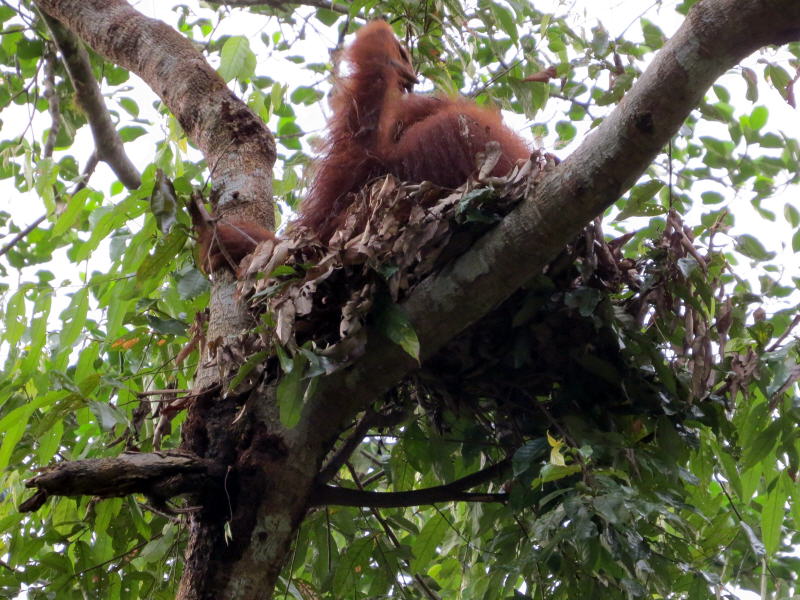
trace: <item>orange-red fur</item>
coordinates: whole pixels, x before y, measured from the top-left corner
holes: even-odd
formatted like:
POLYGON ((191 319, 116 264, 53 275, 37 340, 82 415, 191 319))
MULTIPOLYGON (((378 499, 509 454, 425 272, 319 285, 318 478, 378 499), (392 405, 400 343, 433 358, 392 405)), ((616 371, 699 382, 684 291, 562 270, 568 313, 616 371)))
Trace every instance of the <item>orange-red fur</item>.
POLYGON ((201 269, 207 273, 226 268, 236 271, 239 264, 244 257, 253 252, 258 243, 270 239, 275 240, 274 233, 259 225, 249 222, 225 223, 218 223, 213 220, 199 200, 193 198, 189 205, 189 210, 197 236, 198 259, 201 269))
POLYGON ((483 108, 468 100, 410 93, 416 78, 407 52, 397 39, 389 25, 382 21, 374 21, 358 31, 355 41, 347 48, 344 56, 351 68, 350 75, 337 80, 334 92, 326 153, 319 163, 307 198, 300 208, 299 222, 315 231, 323 241, 329 239, 339 223, 338 219, 351 201, 350 194, 358 190, 374 177, 390 173, 405 181, 429 181, 445 187, 456 187, 463 184, 476 167, 476 154, 484 150, 487 142, 497 141, 503 152, 492 174, 503 175, 518 161, 529 158, 530 149, 522 139, 502 123, 499 111, 483 108))

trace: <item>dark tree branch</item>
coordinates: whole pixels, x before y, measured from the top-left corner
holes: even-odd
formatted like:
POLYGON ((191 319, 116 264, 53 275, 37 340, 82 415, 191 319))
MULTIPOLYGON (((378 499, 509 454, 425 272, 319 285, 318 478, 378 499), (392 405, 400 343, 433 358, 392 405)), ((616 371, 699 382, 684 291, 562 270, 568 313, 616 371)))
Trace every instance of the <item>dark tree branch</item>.
POLYGON ((471 493, 462 491, 493 479, 500 475, 510 465, 510 459, 505 459, 497 464, 447 484, 423 489, 404 492, 374 492, 330 486, 326 485, 317 487, 311 496, 310 505, 314 506, 325 505, 335 505, 386 508, 407 507, 454 501, 483 502, 505 502, 508 498, 506 493, 471 493))
MULTIPOLYGON (((0 256, 4 255, 42 223, 46 220, 48 214, 44 214, 36 219, 17 234, 7 243, 0 249, 0 256)), ((75 194, 86 186, 89 178, 93 172, 98 162, 97 153, 93 152, 89 159, 80 179, 71 193, 75 194)))
POLYGON ((0 256, 4 255, 42 223, 47 218, 47 214, 40 216, 18 233, 7 243, 0 249, 0 256))
POLYGON ((370 429, 378 427, 391 427, 402 421, 406 416, 406 410, 393 411, 387 414, 380 414, 368 409, 351 433, 334 453, 321 470, 317 478, 317 483, 321 485, 331 480, 346 462, 362 441, 370 429))
MULTIPOLYGON (((127 189, 137 189, 141 183, 140 174, 125 152, 122 141, 116 129, 106 106, 99 86, 92 72, 90 58, 81 41, 58 21, 43 12, 43 17, 60 52, 74 89, 76 101, 87 116, 100 160, 105 161, 127 189)), ((51 129, 51 136, 55 143, 55 137, 51 129)))
POLYGON ((123 497, 137 492, 161 501, 183 494, 210 487, 222 487, 226 470, 215 462, 184 453, 166 452, 162 453, 127 453, 115 458, 64 462, 45 469, 38 475, 26 482, 26 487, 37 489, 36 494, 20 506, 21 513, 38 510, 49 496, 96 496, 102 498, 123 497))

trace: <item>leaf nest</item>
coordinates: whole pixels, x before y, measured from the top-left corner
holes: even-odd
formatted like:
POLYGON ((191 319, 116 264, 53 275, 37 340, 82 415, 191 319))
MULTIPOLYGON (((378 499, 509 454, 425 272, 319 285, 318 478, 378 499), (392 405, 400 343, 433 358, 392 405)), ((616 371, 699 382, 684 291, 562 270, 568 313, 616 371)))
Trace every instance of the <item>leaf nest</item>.
POLYGON ((455 191, 443 189, 429 183, 415 184, 403 183, 391 176, 381 177, 353 196, 351 204, 341 217, 339 227, 326 246, 311 231, 301 226, 292 227, 280 240, 263 242, 243 267, 239 291, 249 301, 253 311, 266 319, 267 330, 273 332, 277 342, 292 351, 311 340, 314 352, 326 357, 336 365, 344 365, 359 357, 365 348, 367 319, 377 302, 401 302, 419 282, 468 248, 474 240, 513 208, 556 162, 555 157, 536 150, 529 160, 504 177, 481 176, 491 172, 497 157, 488 146, 480 174, 455 191))

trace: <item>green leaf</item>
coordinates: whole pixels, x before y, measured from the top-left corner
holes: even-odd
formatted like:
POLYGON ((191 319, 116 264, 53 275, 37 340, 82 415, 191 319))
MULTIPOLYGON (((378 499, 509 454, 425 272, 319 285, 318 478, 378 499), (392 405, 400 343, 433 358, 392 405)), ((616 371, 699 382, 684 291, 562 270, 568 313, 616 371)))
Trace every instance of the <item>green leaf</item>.
POLYGON ((269 353, 265 351, 260 351, 249 356, 239 368, 235 376, 231 380, 228 385, 228 389, 235 390, 247 377, 255 368, 263 364, 269 356, 269 353))
POLYGON ((177 290, 181 299, 186 300, 192 300, 206 293, 210 290, 210 285, 208 280, 204 274, 194 267, 177 274, 177 290))
POLYGON ((768 64, 765 70, 765 75, 772 84, 785 99, 786 99, 790 83, 792 80, 787 71, 780 66, 773 64, 768 64))
POLYGON ((641 19, 641 23, 645 44, 654 50, 660 49, 666 39, 666 37, 660 28, 650 21, 646 19, 641 19))
POLYGON ((390 340, 397 344, 408 354, 419 362, 420 347, 418 338, 407 316, 401 307, 394 303, 388 300, 381 303, 375 316, 375 322, 378 330, 390 340))
POLYGON ((729 157, 733 150, 734 146, 732 142, 720 140, 709 136, 705 136, 700 138, 702 142, 710 152, 725 158, 729 157))
POLYGON ((173 260, 183 248, 187 239, 187 233, 183 229, 175 228, 158 244, 154 252, 143 260, 136 272, 136 285, 133 293, 137 296, 145 295, 161 283, 162 276, 170 267, 173 260))
POLYGON ((123 425, 127 425, 127 420, 124 414, 115 406, 106 402, 89 401, 87 405, 97 420, 99 426, 106 431, 111 431, 118 424, 123 425))
POLYGON ((756 74, 752 69, 745 67, 741 68, 741 74, 746 84, 746 92, 745 96, 748 101, 753 102, 758 101, 758 78, 756 74))
POLYGON ((412 550, 414 557, 411 563, 411 569, 415 572, 424 572, 429 566, 436 555, 438 546, 440 545, 449 527, 447 520, 437 513, 429 518, 416 538, 412 546, 412 550))
POLYGON ((689 278, 699 267, 699 265, 694 257, 686 257, 678 259, 677 264, 679 269, 685 278, 689 278))
POLYGON ((22 438, 29 420, 34 411, 52 403, 66 394, 63 390, 42 395, 6 413, 0 421, 0 434, 2 434, 2 443, 0 447, 0 471, 4 471, 8 466, 10 458, 17 445, 22 438))
POLYGON ((594 288, 584 286, 565 293, 564 304, 568 307, 577 309, 581 316, 587 317, 593 314, 602 297, 601 293, 594 288))
POLYGON ((767 457, 780 440, 782 425, 781 421, 775 421, 762 431, 756 435, 754 440, 745 448, 740 468, 744 471, 753 467, 767 457))
POLYGON ((319 8, 316 12, 317 19, 325 25, 329 27, 335 23, 341 16, 339 13, 323 8, 319 8))
POLYGON ((120 137, 123 142, 129 142, 133 141, 147 133, 145 129, 139 126, 127 126, 120 128, 119 133, 120 137))
POLYGON ((46 208, 49 214, 55 212, 54 187, 57 180, 59 170, 58 165, 54 164, 51 158, 46 158, 41 160, 35 165, 36 169, 35 188, 39 196, 44 202, 46 208))
POLYGON ((52 426, 47 429, 44 434, 38 437, 38 445, 37 454, 38 464, 43 465, 48 465, 59 450, 64 432, 64 422, 59 420, 54 422, 52 426))
POLYGON ((283 96, 287 88, 276 82, 273 85, 270 91, 270 105, 273 111, 277 111, 281 107, 283 103, 283 96))
POLYGON ((721 194, 716 192, 710 191, 706 191, 701 194, 701 197, 703 204, 719 204, 724 202, 725 197, 721 194))
POLYGON ((777 477, 767 495, 762 509, 761 522, 762 536, 766 553, 770 556, 774 556, 781 546, 782 536, 782 528, 786 513, 786 504, 791 488, 791 483, 786 474, 782 471, 777 477))
POLYGON ((121 107, 134 117, 138 117, 139 113, 139 107, 137 103, 131 98, 127 97, 123 97, 118 100, 121 107))
POLYGON ((664 186, 664 183, 658 180, 652 180, 635 186, 631 190, 627 199, 620 213, 616 216, 615 221, 621 221, 630 217, 637 216, 656 216, 664 213, 666 209, 651 201, 664 186))
POLYGON ((64 211, 59 217, 52 229, 52 236, 58 237, 71 230, 83 211, 90 194, 89 188, 85 188, 70 196, 64 211))
POLYGON ((252 77, 255 71, 257 60, 255 55, 250 48, 249 40, 243 36, 232 36, 225 42, 220 53, 221 61, 218 71, 225 81, 228 82, 236 78, 240 80, 246 80, 252 77))
POLYGON ((599 23, 592 28, 592 35, 591 48, 593 53, 596 57, 601 58, 607 55, 609 51, 609 45, 610 37, 608 32, 601 23, 599 23))
POLYGON ((577 132, 577 128, 569 121, 558 121, 555 127, 559 137, 559 141, 562 147, 572 140, 575 136, 577 132))
POLYGON ((84 287, 76 292, 73 296, 68 307, 62 312, 61 317, 63 324, 59 338, 60 341, 59 346, 62 351, 71 348, 75 343, 83 330, 84 325, 86 321, 88 310, 88 288, 84 287))
POLYGON ((188 328, 187 324, 177 319, 167 318, 162 318, 156 315, 148 314, 146 317, 148 324, 154 332, 164 335, 169 335, 184 336, 188 328))
POLYGON ((357 582, 362 579, 362 574, 368 565, 374 553, 376 542, 372 535, 359 538, 349 543, 341 559, 337 561, 332 583, 333 596, 337 598, 347 598, 351 596, 353 590, 357 588, 357 582))
POLYGON ((753 109, 750 116, 750 127, 754 130, 758 131, 765 125, 768 119, 768 109, 763 106, 758 106, 753 109))
POLYGON ((14 348, 27 328, 27 323, 25 305, 25 288, 21 288, 11 296, 5 308, 6 310, 4 318, 5 331, 3 335, 4 341, 14 348))
POLYGON ((177 528, 171 527, 166 527, 162 535, 157 536, 145 545, 132 561, 138 568, 142 569, 151 564, 163 562, 170 553, 174 551, 175 537, 179 532, 177 528))
POLYGON ((766 133, 760 137, 759 143, 762 147, 769 148, 783 148, 785 144, 784 139, 777 135, 770 133, 766 133))
POLYGON ((292 369, 281 377, 276 392, 279 409, 280 420, 284 427, 291 429, 296 426, 299 422, 302 411, 305 390, 303 389, 302 382, 306 360, 301 354, 294 356, 292 369))
POLYGON ((15 414, 17 418, 11 423, 1 429, 3 436, 2 446, 0 444, 0 469, 5 470, 8 465, 12 453, 24 434, 26 426, 33 410, 20 407, 8 414, 15 414))
POLYGON ((173 183, 167 178, 162 169, 157 169, 155 183, 150 198, 150 209, 156 219, 157 225, 162 234, 167 234, 170 230, 177 219, 177 211, 178 201, 173 183))
POLYGON ((314 88, 306 86, 300 86, 293 91, 290 97, 291 101, 296 104, 310 105, 318 102, 323 96, 322 92, 314 88))
POLYGON ((757 556, 763 556, 765 553, 764 545, 749 525, 744 521, 739 521, 739 525, 745 533, 753 553, 757 556))
POLYGON ((513 13, 507 7, 495 2, 491 2, 491 11, 503 32, 507 34, 511 39, 512 43, 516 44, 518 40, 518 33, 516 24, 513 13))
POLYGON ((512 461, 513 474, 516 477, 535 467, 537 467, 542 457, 549 451, 549 445, 546 437, 540 437, 527 442, 515 452, 512 461))
POLYGON ((543 483, 559 480, 580 472, 582 468, 577 464, 560 466, 549 463, 542 468, 538 479, 543 483))
POLYGON ((775 257, 775 252, 768 252, 757 238, 749 234, 743 234, 734 238, 736 250, 749 258, 759 261, 763 261, 770 260, 775 257))
POLYGON ((784 207, 784 215, 786 219, 793 228, 796 228, 800 226, 800 211, 795 207, 787 202, 784 207))

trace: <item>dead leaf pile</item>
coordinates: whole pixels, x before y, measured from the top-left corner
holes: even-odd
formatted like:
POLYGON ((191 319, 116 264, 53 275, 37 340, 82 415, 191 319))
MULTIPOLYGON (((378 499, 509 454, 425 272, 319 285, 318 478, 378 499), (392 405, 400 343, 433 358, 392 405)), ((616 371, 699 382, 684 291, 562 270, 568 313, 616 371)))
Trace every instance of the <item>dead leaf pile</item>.
MULTIPOLYGON (((355 195, 337 230, 326 247, 306 228, 295 226, 279 239, 262 243, 240 273, 240 294, 248 299, 254 311, 265 320, 280 345, 292 351, 311 340, 315 352, 342 366, 363 354, 366 321, 379 294, 393 302, 402 301, 417 283, 468 248, 477 237, 511 210, 555 163, 555 157, 536 151, 530 160, 503 177, 480 177, 452 192, 427 183, 411 184, 401 182, 391 176, 382 177, 355 195)), ((480 173, 491 172, 492 162, 498 159, 488 146, 480 173)))

